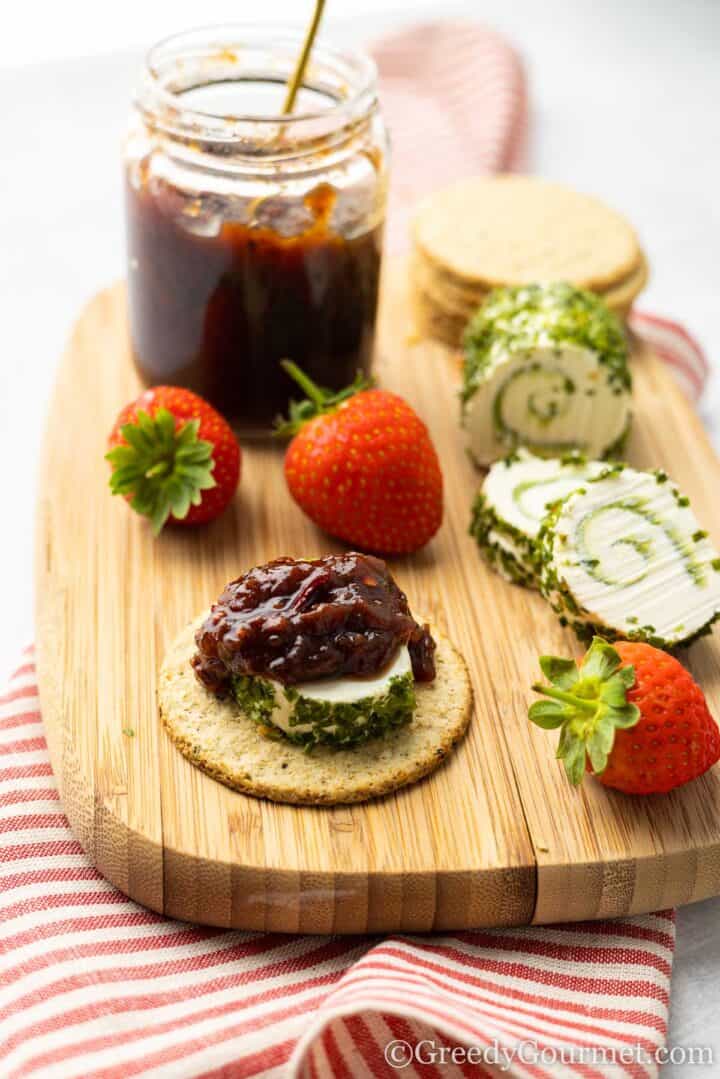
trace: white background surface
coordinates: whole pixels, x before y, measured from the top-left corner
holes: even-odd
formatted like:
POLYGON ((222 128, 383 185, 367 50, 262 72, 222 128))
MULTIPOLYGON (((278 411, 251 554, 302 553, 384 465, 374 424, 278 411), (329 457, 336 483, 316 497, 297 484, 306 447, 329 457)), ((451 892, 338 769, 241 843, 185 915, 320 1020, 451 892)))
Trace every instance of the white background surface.
MULTIPOLYGON (((199 18, 196 0, 111 4, 71 0, 60 5, 14 5, 5 13, 0 38, 0 117, 3 129, 0 192, 3 220, 0 277, 3 351, 0 357, 0 451, 2 455, 0 683, 12 664, 19 646, 32 638, 32 528, 36 459, 45 406, 58 357, 78 309, 97 289, 123 273, 123 237, 120 198, 119 151, 127 105, 143 48, 169 32, 240 17, 259 6, 232 2, 205 2, 199 18)), ((507 34, 522 52, 529 73, 532 108, 531 170, 598 194, 628 215, 641 233, 654 272, 642 306, 682 321, 701 339, 712 361, 720 356, 719 280, 720 218, 717 207, 720 188, 720 3, 710 0, 485 0, 481 3, 384 3, 380 0, 329 0, 326 30, 336 39, 361 42, 403 23, 458 14, 479 18, 507 34)), ((662 1077, 720 1075, 720 903, 711 902, 681 911, 673 997, 671 1044, 715 1046, 715 1068, 667 1066, 662 1077)), ((263 7, 264 19, 304 22, 310 0, 272 0, 263 7)), ((717 396, 712 385, 702 406, 706 420, 716 412, 717 396)))

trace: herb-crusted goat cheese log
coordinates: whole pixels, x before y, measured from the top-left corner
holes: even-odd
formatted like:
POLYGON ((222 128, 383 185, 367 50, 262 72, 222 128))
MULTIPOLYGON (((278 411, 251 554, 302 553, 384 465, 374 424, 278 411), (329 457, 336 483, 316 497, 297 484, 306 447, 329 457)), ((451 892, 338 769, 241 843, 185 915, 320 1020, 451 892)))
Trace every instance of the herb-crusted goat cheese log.
POLYGON ((596 633, 611 639, 624 637, 666 648, 689 642, 708 631, 720 614, 720 557, 699 525, 686 496, 682 495, 663 472, 640 472, 624 466, 610 466, 551 510, 542 526, 538 540, 541 563, 541 590, 563 622, 571 625, 582 640, 596 633))
POLYGON ((562 499, 607 467, 603 462, 589 461, 579 454, 569 454, 562 458, 540 458, 522 450, 493 464, 474 503, 470 531, 476 540, 483 556, 499 573, 511 581, 531 587, 539 587, 537 576, 539 566, 536 540, 549 506, 562 499))
POLYGON ((626 340, 620 322, 596 295, 562 283, 495 289, 468 324, 464 341, 465 353, 462 396, 462 419, 469 436, 470 451, 479 464, 488 464, 522 445, 543 456, 559 456, 574 448, 593 458, 619 455, 630 424, 631 381, 626 340))
POLYGON ((259 723, 269 733, 274 730, 296 743, 307 745, 322 743, 346 747, 364 742, 410 722, 415 708, 415 687, 408 647, 403 647, 386 670, 372 678, 343 678, 325 679, 289 686, 268 678, 245 676, 232 678, 232 691, 241 711, 249 718, 259 723))

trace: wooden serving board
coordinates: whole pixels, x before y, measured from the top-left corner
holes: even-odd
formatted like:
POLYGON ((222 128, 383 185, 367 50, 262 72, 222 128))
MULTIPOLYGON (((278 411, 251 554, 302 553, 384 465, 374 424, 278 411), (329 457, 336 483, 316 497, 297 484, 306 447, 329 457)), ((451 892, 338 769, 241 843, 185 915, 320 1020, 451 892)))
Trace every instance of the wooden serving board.
MULTIPOLYGON (((391 565, 413 608, 444 628, 469 662, 477 705, 468 735, 445 766, 421 783, 366 805, 327 809, 284 807, 234 793, 188 764, 165 734, 156 708, 156 676, 166 647, 182 627, 216 598, 225 583, 252 565, 283 554, 314 556, 341 549, 308 522, 286 493, 280 446, 246 445, 241 490, 226 516, 204 530, 168 530, 155 541, 146 523, 108 493, 104 442, 118 409, 140 390, 126 344, 124 289, 120 285, 97 296, 82 314, 60 369, 46 436, 37 532, 38 662, 42 707, 53 764, 70 824, 94 863, 116 886, 143 904, 181 919, 250 929, 346 933, 448 929, 586 919, 648 911, 720 894, 720 767, 673 795, 642 799, 618 795, 587 779, 580 792, 570 788, 554 756, 555 737, 529 725, 526 715, 540 652, 579 653, 579 647, 538 595, 506 583, 486 568, 467 532, 470 502, 480 480, 466 456, 457 421, 457 361, 438 345, 410 342, 403 269, 394 270, 385 286, 377 370, 382 384, 405 395, 430 425, 446 480, 446 520, 426 550, 391 565)), ((694 412, 658 359, 639 349, 634 360, 637 416, 628 458, 639 467, 664 466, 690 496, 702 523, 720 544, 720 466, 694 412)), ((720 717, 720 649, 717 635, 697 644, 685 658, 720 717)))

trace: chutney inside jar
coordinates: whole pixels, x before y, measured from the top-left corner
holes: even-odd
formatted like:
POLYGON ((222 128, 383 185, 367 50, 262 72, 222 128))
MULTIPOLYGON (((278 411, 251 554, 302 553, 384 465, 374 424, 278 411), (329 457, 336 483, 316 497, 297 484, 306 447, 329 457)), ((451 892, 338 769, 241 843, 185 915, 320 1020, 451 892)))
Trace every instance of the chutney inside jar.
POLYGON ((186 43, 183 35, 154 49, 144 87, 136 102, 136 119, 126 146, 126 202, 130 342, 138 371, 146 383, 185 385, 205 397, 242 430, 263 432, 286 410, 294 388, 280 361, 291 359, 321 385, 339 390, 372 366, 386 192, 386 134, 378 111, 373 63, 359 54, 314 53, 314 87, 305 89, 299 116, 281 117, 271 112, 284 91, 283 64, 292 69, 298 42, 290 37, 265 41, 246 28, 229 28, 227 44, 218 52, 216 36, 205 45, 199 31, 186 43), (262 86, 264 115, 232 115, 232 103, 246 105, 249 91, 262 86), (263 66, 274 73, 263 81, 263 66))
POLYGON ((292 386, 279 361, 289 357, 321 385, 337 390, 351 382, 358 371, 370 371, 378 294, 382 233, 381 225, 351 238, 345 238, 329 224, 336 192, 324 183, 303 199, 312 219, 298 233, 292 229, 298 212, 286 203, 266 207, 261 225, 224 220, 215 235, 193 230, 194 216, 186 220, 178 213, 175 192, 162 182, 137 189, 127 185, 130 332, 135 361, 144 382, 185 385, 205 397, 231 419, 263 427, 286 410, 292 386))

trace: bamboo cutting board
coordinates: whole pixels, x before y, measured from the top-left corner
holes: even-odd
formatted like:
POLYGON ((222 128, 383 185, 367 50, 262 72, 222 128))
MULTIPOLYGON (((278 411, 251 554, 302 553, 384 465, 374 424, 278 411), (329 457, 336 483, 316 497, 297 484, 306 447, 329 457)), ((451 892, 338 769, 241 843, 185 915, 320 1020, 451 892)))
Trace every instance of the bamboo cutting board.
MULTIPOLYGON (((477 701, 469 734, 445 766, 421 783, 366 805, 319 810, 276 805, 231 792, 190 765, 167 738, 156 713, 156 677, 165 649, 180 629, 214 600, 225 583, 255 563, 284 554, 314 556, 341 549, 308 522, 286 494, 280 446, 246 446, 241 487, 231 510, 206 530, 169 530, 153 541, 148 525, 108 492, 104 442, 118 409, 140 390, 126 344, 124 289, 118 286, 97 296, 83 312, 59 371, 46 437, 37 530, 38 666, 42 707, 53 765, 69 821, 93 862, 120 889, 147 906, 181 919, 251 929, 316 932, 417 931, 577 920, 648 911, 720 893, 720 768, 670 796, 641 799, 616 794, 588 779, 580 791, 570 789, 554 756, 554 737, 528 724, 526 713, 540 652, 580 653, 540 596, 504 582, 484 566, 467 531, 470 502, 480 480, 466 456, 457 423, 457 363, 440 345, 409 343, 403 272, 397 268, 385 287, 377 370, 382 384, 405 395, 430 425, 446 480, 446 520, 440 533, 424 551, 391 564, 415 611, 437 622, 466 655, 477 701)), ((700 521, 720 544, 720 504, 716 498, 720 467, 696 416, 657 357, 639 350, 635 358, 636 422, 628 456, 637 467, 664 466, 691 497, 700 521)), ((717 634, 696 644, 686 659, 720 717, 720 645, 717 634)))

